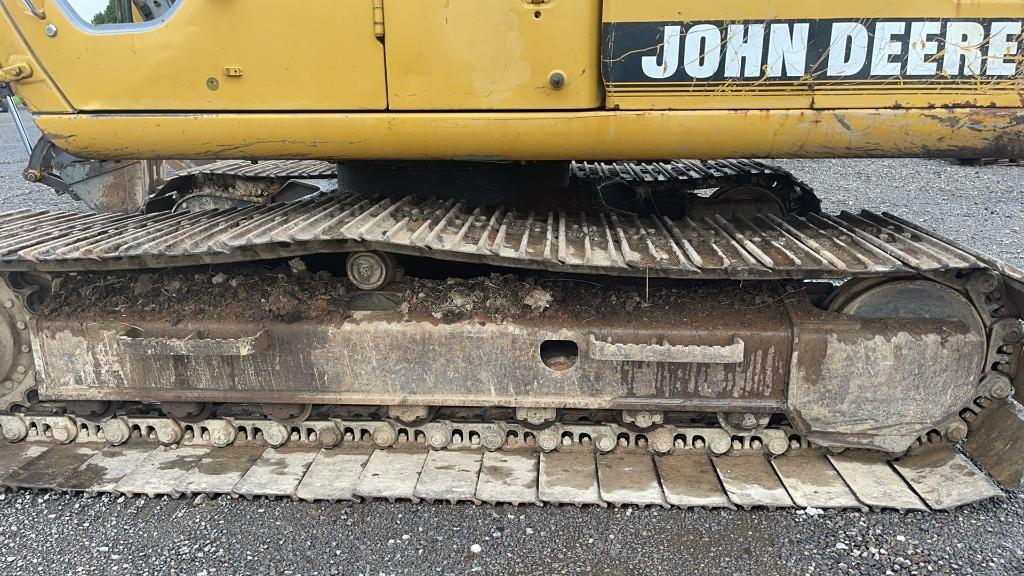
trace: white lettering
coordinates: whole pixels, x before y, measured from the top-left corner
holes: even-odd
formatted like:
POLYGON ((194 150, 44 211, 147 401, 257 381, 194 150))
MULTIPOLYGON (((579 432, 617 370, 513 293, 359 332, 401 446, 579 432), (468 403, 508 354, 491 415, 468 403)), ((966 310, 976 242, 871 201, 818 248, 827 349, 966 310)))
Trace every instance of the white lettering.
POLYGON ((717 26, 709 24, 700 24, 692 27, 685 33, 684 53, 685 57, 684 68, 687 74, 695 79, 700 79, 712 77, 718 69, 721 58, 721 49, 722 39, 720 30, 717 26))
POLYGON ((827 76, 848 76, 856 74, 862 70, 866 61, 868 44, 868 32, 865 26, 856 22, 838 22, 833 25, 829 50, 827 69, 827 76))
POLYGON ((875 27, 870 71, 871 75, 880 76, 896 76, 900 75, 901 64, 898 60, 893 62, 892 57, 902 54, 903 44, 892 37, 903 34, 905 30, 905 22, 878 22, 875 27))
POLYGON ((988 53, 985 66, 986 74, 993 76, 1013 76, 1017 73, 1019 47, 1017 39, 1022 31, 1022 25, 1020 21, 1014 22, 994 22, 991 29, 988 53))
POLYGON ((798 77, 803 76, 805 71, 809 32, 809 23, 794 23, 791 34, 789 24, 772 24, 770 30, 767 65, 767 76, 772 77, 779 77, 783 76, 798 77))
POLYGON ((759 77, 764 43, 764 24, 750 24, 749 26, 741 25, 729 25, 728 28, 725 55, 724 73, 726 77, 759 77))
POLYGON ((938 50, 938 42, 929 40, 930 37, 940 34, 941 26, 939 22, 912 22, 908 41, 909 49, 906 75, 935 75, 937 71, 937 63, 933 59, 938 50))
POLYGON ((642 57, 642 70, 649 78, 658 79, 668 78, 675 74, 678 69, 680 49, 681 26, 673 25, 664 27, 664 40, 660 47, 660 64, 658 55, 642 57))
POLYGON ((943 71, 950 76, 969 75, 980 75, 983 62, 981 48, 985 35, 984 29, 981 24, 973 22, 948 22, 945 38, 945 52, 943 60, 943 71))

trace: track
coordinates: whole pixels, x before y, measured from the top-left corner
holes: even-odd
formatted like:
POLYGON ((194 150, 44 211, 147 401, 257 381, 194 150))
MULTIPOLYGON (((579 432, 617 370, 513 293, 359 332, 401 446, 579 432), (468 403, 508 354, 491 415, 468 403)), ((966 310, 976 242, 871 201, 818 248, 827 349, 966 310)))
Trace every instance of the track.
MULTIPOLYGON (((765 429, 756 435, 731 437, 721 429, 664 427, 645 436, 613 426, 561 426, 534 435, 514 426, 437 422, 414 429, 384 421, 312 421, 288 431, 270 421, 210 420, 192 425, 165 419, 116 418, 100 426, 62 417, 26 417, 28 440, 0 445, 0 484, 14 489, 47 489, 73 492, 160 495, 230 494, 334 501, 372 499, 487 503, 662 506, 679 508, 798 507, 855 509, 944 510, 1003 494, 987 476, 953 446, 924 444, 894 462, 869 451, 824 452, 778 429, 765 429), (174 446, 162 448, 157 439, 174 446)), ((16 417, 1 417, 5 436, 21 429, 16 417)))
POLYGON ((532 213, 474 208, 453 200, 375 197, 352 194, 324 194, 291 203, 196 212, 121 215, 21 210, 0 215, 0 269, 54 271, 152 268, 254 260, 367 249, 443 259, 549 271, 626 276, 715 279, 844 278, 895 273, 981 268, 979 260, 952 244, 896 217, 871 213, 807 216, 707 217, 701 220, 625 216, 614 212, 596 214, 532 213))
MULTIPOLYGON (((963 445, 950 444, 949 427, 923 435, 909 453, 895 459, 867 450, 827 452, 783 427, 739 435, 719 428, 662 426, 639 432, 616 425, 559 424, 539 432, 510 422, 481 423, 440 420, 419 427, 367 420, 312 420, 296 424, 222 417, 191 423, 160 416, 119 415, 97 423, 54 412, 46 416, 35 410, 0 415, 6 443, 0 446, 0 484, 14 488, 179 496, 198 493, 301 498, 308 500, 403 499, 525 504, 627 505, 678 507, 770 507, 947 509, 1003 494, 1000 488, 1020 485, 1024 458, 1015 447, 1024 435, 1024 410, 1009 396, 1017 348, 995 341, 990 365, 1005 384, 996 395, 983 377, 980 396, 959 414, 958 425, 971 432, 963 445)), ((748 280, 928 277, 964 287, 993 330, 1008 330, 1020 305, 1024 274, 889 214, 714 215, 698 218, 643 217, 612 210, 594 213, 522 212, 414 196, 373 196, 332 192, 287 203, 192 212, 121 215, 20 211, 0 215, 0 270, 57 272, 157 268, 276 258, 367 249, 516 268, 618 276, 748 280), (993 285, 982 290, 965 279, 987 274, 993 285)), ((132 337, 121 335, 147 355, 225 355, 226 346, 249 346, 245 338, 211 339, 132 337)), ((575 164, 576 176, 655 183, 685 178, 676 165, 575 164)), ((722 184, 731 175, 697 174, 693 182, 722 184)))

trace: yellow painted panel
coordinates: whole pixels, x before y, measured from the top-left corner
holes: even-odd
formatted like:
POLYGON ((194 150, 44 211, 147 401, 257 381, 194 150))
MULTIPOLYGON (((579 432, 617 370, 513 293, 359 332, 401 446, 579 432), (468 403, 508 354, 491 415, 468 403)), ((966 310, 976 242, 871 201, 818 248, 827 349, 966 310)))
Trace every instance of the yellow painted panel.
POLYGON ((32 68, 33 74, 30 78, 10 83, 12 87, 30 111, 71 112, 71 107, 56 87, 46 71, 32 55, 11 23, 6 6, 0 6, 0 66, 4 67, 17 63, 26 63, 32 68))
POLYGON ((311 110, 386 109, 383 47, 373 34, 372 0, 305 0, 299 3, 276 0, 181 0, 165 21, 134 25, 122 30, 87 26, 77 15, 65 13, 55 0, 45 1, 46 21, 39 20, 20 8, 21 0, 2 0, 13 20, 58 87, 76 109, 91 111, 137 110, 311 110), (244 73, 241 77, 226 77, 224 67, 240 67, 244 73), (48 23, 56 27, 57 35, 49 38, 43 30, 48 23))
POLYGON ((851 110, 560 112, 289 114, 42 115, 37 122, 56 144, 80 156, 108 158, 314 158, 431 160, 454 159, 497 159, 514 160, 714 158, 747 157, 1024 157, 1024 109, 855 109, 851 110))
POLYGON ((599 62, 600 0, 550 0, 545 3, 530 3, 524 0, 385 0, 387 71, 390 108, 395 110, 571 109, 595 108, 602 104, 599 62), (555 71, 563 74, 566 83, 559 89, 553 88, 548 80, 555 71))

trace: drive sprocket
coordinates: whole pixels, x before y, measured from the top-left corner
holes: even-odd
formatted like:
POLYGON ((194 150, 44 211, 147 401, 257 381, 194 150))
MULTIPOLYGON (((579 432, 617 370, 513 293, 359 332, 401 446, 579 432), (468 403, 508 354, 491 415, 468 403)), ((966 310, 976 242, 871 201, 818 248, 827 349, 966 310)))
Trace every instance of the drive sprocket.
POLYGON ((36 372, 29 329, 30 319, 29 302, 39 290, 39 286, 18 273, 0 275, 0 410, 7 411, 14 405, 29 406, 29 393, 37 387, 36 372))

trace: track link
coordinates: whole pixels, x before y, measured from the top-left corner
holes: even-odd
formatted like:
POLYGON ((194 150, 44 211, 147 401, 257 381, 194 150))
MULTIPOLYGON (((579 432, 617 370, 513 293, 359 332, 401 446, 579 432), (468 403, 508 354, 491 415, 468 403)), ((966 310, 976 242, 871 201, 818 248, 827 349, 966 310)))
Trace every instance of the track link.
POLYGON ((195 494, 279 497, 334 501, 372 499, 490 503, 735 508, 811 508, 928 510, 952 508, 1002 494, 1000 489, 953 445, 932 443, 925 437, 910 454, 892 461, 875 452, 852 450, 834 455, 811 445, 787 430, 771 428, 736 437, 719 428, 662 426, 642 434, 614 425, 559 425, 537 432, 512 424, 439 421, 413 428, 388 421, 313 420, 290 428, 269 420, 215 419, 191 424, 167 418, 112 418, 98 425, 66 416, 2 416, 0 421, 6 438, 24 441, 0 444, 0 484, 10 488, 175 497, 195 494))

